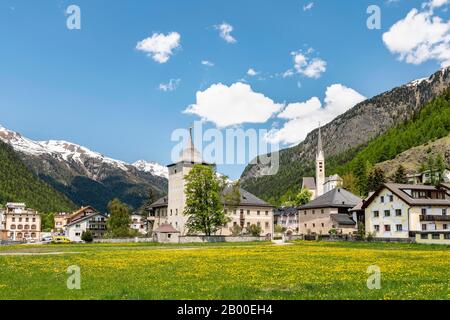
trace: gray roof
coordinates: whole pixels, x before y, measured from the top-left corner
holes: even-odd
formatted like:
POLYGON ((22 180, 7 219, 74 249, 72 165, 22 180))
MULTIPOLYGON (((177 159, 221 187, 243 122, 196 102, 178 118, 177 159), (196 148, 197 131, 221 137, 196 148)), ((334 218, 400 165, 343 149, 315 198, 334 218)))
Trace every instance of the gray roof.
POLYGON ((345 225, 352 226, 356 225, 355 221, 352 219, 346 214, 333 214, 329 216, 332 217, 330 218, 340 225, 345 225))
POLYGON ((433 186, 425 185, 398 184, 391 183, 387 183, 382 186, 372 195, 365 201, 362 208, 364 209, 368 207, 372 201, 376 198, 381 191, 386 188, 405 202, 409 205, 424 206, 436 205, 441 206, 450 206, 450 201, 446 199, 433 199, 429 198, 419 199, 410 197, 405 191, 406 190, 431 191, 439 191, 439 189, 433 186))
POLYGON ((305 205, 300 207, 301 210, 305 209, 326 208, 352 208, 356 206, 361 200, 360 198, 348 191, 344 189, 340 188, 336 188, 305 205))
POLYGON ((315 178, 313 177, 304 177, 302 187, 311 190, 315 190, 316 188, 315 178))
POLYGON ((280 207, 282 208, 277 208, 274 213, 274 216, 281 216, 294 215, 298 214, 298 208, 296 207, 280 207))
MULTIPOLYGON (((245 190, 241 188, 238 190, 240 191, 240 195, 241 197, 239 206, 255 206, 273 208, 276 206, 271 205, 245 190)), ((149 206, 150 209, 163 207, 167 207, 168 205, 168 198, 169 197, 165 196, 149 206)), ((229 187, 225 189, 223 193, 225 194, 231 191, 231 187, 229 187)))
MULTIPOLYGON (((240 201, 239 206, 253 206, 264 207, 273 208, 276 207, 260 199, 254 195, 247 191, 241 188, 239 189, 240 195, 240 201)), ((232 189, 233 188, 229 187, 224 190, 223 194, 226 194, 232 191, 232 189)))
POLYGON ((105 214, 96 212, 89 215, 85 216, 73 221, 65 226, 68 227, 79 223, 86 220, 91 219, 91 218, 96 216, 99 215, 104 216, 102 217, 107 218, 109 217, 105 214))
POLYGON ((159 199, 148 207, 150 209, 162 207, 164 207, 168 206, 168 197, 166 196, 164 197, 159 199))

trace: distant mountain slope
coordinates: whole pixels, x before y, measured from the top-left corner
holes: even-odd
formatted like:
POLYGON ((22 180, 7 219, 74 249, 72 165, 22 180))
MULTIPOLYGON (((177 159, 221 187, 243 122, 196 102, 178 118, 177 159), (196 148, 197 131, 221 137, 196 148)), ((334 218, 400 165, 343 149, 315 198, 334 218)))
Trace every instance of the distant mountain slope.
POLYGON ((403 152, 393 159, 377 164, 376 166, 382 169, 385 173, 387 177, 393 176, 395 172, 400 165, 404 167, 407 174, 411 174, 419 172, 421 165, 427 161, 430 156, 435 159, 437 155, 441 155, 447 165, 450 165, 450 136, 446 136, 446 137, 415 147, 403 152))
POLYGON ((150 188, 156 196, 161 196, 165 194, 167 189, 167 182, 166 173, 161 165, 140 161, 136 166, 106 157, 98 153, 81 146, 65 141, 34 141, 23 136, 18 133, 0 126, 0 139, 12 146, 26 165, 42 179, 69 198, 78 205, 91 205, 102 211, 106 210, 107 203, 114 198, 118 198, 129 205, 136 209, 140 207, 147 200, 150 188))
MULTIPOLYGON (((358 163, 368 163, 373 165, 393 159, 404 152, 403 157, 407 154, 414 157, 417 162, 428 157, 428 154, 438 153, 431 146, 444 148, 440 151, 445 152, 445 145, 441 144, 436 144, 435 140, 447 137, 450 132, 450 87, 446 92, 426 104, 420 111, 415 114, 413 118, 390 129, 358 150, 351 150, 339 155, 328 160, 329 166, 329 170, 343 174, 354 170, 358 165, 358 163), (353 158, 346 163, 342 159, 353 158), (414 148, 423 145, 428 145, 428 147, 418 148, 414 148), (418 151, 424 152, 419 156, 418 151), (340 165, 337 163, 345 163, 340 165)), ((402 159, 406 161, 407 157, 402 159)))
MULTIPOLYGON (((424 105, 440 95, 450 86, 450 69, 446 68, 439 71, 428 78, 414 81, 385 93, 376 96, 357 105, 322 128, 322 132, 324 148, 327 157, 332 157, 360 148, 389 129, 411 119, 424 105)), ((266 200, 275 202, 288 191, 299 188, 303 176, 314 174, 313 165, 316 149, 318 129, 309 134, 305 140, 297 146, 280 151, 280 171, 274 176, 262 176, 264 167, 260 165, 249 165, 243 173, 241 178, 243 188, 266 200)), ((355 153, 348 153, 348 158, 341 157, 340 161, 344 163, 350 160, 355 153)), ((327 171, 327 175, 334 172, 327 171)))
POLYGON ((0 141, 0 204, 4 204, 7 202, 25 202, 30 207, 37 210, 42 213, 56 212, 61 211, 69 211, 77 207, 69 199, 42 181, 35 175, 23 164, 21 160, 11 147, 0 141))

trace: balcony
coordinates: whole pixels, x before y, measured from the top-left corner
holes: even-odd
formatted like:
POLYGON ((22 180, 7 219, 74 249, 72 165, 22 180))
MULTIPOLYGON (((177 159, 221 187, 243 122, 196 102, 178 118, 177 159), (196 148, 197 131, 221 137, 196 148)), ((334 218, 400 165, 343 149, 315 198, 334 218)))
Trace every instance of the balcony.
POLYGON ((450 222, 450 216, 444 215, 421 215, 420 217, 420 221, 423 222, 450 222))

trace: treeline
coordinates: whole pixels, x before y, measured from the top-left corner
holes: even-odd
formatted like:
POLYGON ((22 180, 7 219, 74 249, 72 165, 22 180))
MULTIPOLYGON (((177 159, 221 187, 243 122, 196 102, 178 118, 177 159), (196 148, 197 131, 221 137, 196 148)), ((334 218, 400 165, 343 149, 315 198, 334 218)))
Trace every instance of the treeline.
POLYGON ((42 213, 65 211, 75 210, 75 206, 70 200, 41 180, 26 167, 11 147, 0 141, 0 204, 3 205, 7 202, 25 202, 28 207, 35 209, 42 213))

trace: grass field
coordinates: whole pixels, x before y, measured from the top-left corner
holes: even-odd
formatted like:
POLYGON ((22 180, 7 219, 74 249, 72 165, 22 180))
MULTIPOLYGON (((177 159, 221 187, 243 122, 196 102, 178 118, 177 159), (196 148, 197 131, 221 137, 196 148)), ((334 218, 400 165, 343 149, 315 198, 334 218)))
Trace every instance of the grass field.
POLYGON ((0 247, 0 299, 291 299, 449 299, 450 247, 399 244, 299 242, 289 246, 276 246, 269 243, 259 244, 225 244, 165 246, 151 244, 109 245, 27 246, 0 247), (67 269, 71 264, 81 267, 81 290, 68 290, 66 284, 68 276, 67 269), (368 277, 367 270, 373 264, 381 268, 381 290, 369 290, 366 285, 368 277))

